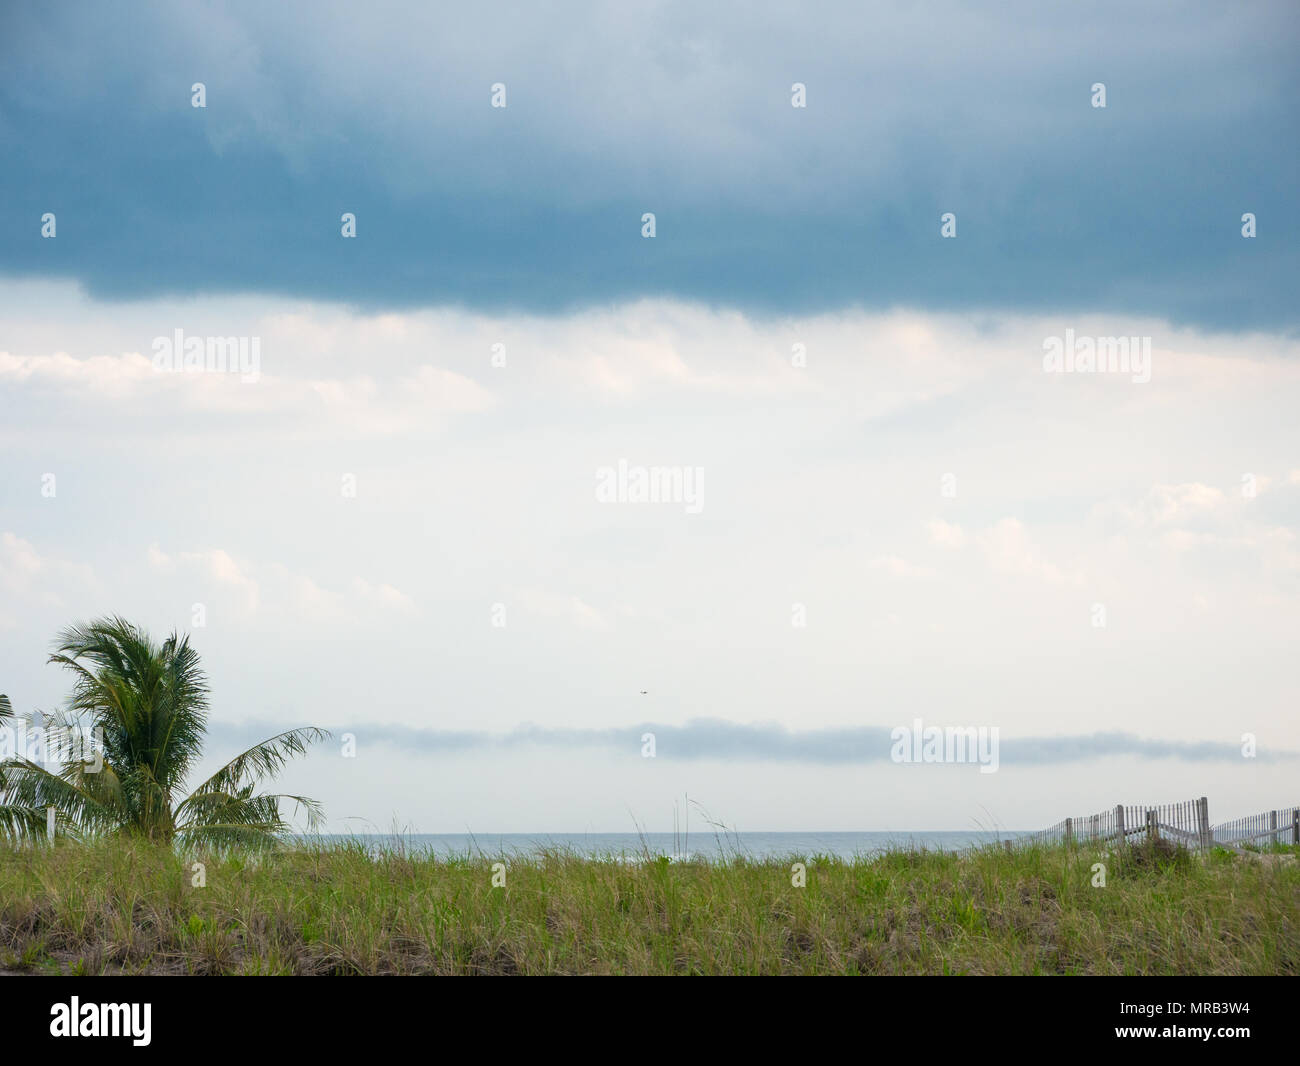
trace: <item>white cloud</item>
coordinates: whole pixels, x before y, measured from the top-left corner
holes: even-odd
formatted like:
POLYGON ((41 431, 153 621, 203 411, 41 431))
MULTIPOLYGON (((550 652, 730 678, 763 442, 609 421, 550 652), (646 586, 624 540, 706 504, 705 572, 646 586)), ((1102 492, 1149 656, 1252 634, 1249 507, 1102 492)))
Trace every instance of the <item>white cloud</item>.
POLYGON ((352 583, 352 590, 363 601, 385 608, 409 612, 414 606, 410 598, 392 585, 387 583, 373 584, 357 576, 352 583))
POLYGON ((0 383, 51 388, 57 387, 81 390, 92 394, 123 395, 157 378, 149 359, 138 353, 126 353, 119 355, 100 355, 79 359, 60 351, 45 355, 15 355, 0 350, 0 383))
POLYGON ((496 402, 492 393, 467 377, 430 365, 420 366, 414 375, 402 382, 402 390, 419 409, 429 411, 464 413, 486 412, 496 402))
POLYGON ((1224 492, 1218 488, 1198 483, 1185 483, 1176 485, 1160 485, 1153 488, 1147 505, 1150 521, 1157 523, 1170 523, 1215 510, 1225 504, 1224 492))
MULTIPOLYGON (((241 609, 251 614, 263 606, 276 614, 297 613, 310 617, 340 621, 350 619, 354 608, 360 605, 391 611, 410 612, 414 606, 411 598, 390 583, 370 581, 360 576, 352 578, 345 591, 329 589, 307 575, 293 570, 279 562, 270 562, 261 567, 263 576, 260 581, 252 575, 254 567, 240 563, 227 551, 217 548, 179 552, 171 556, 152 543, 146 553, 149 565, 156 573, 172 576, 189 572, 235 590, 240 596, 241 609)), ((189 595, 202 602, 203 587, 187 576, 189 595)))
POLYGON ((871 569, 883 572, 894 578, 907 579, 928 579, 937 576, 937 572, 931 568, 911 563, 897 556, 882 556, 870 560, 868 564, 871 569))
POLYGON ((927 529, 932 543, 945 548, 960 549, 965 543, 965 536, 960 525, 945 522, 941 520, 935 520, 927 523, 927 529))
MULTIPOLYGON (((178 570, 196 572, 199 576, 229 587, 237 592, 243 610, 253 612, 258 609, 260 597, 259 585, 229 553, 219 548, 180 552, 173 556, 166 553, 156 544, 150 544, 146 554, 150 566, 158 572, 174 575, 178 570)), ((189 588, 196 602, 202 602, 202 596, 206 594, 202 585, 190 578, 189 588)))
POLYGON ((89 565, 38 550, 32 542, 9 531, 0 533, 0 627, 13 628, 25 622, 27 610, 36 606, 61 608, 76 599, 77 595, 99 590, 100 583, 94 571, 89 565))
POLYGON ((517 599, 525 611, 540 617, 561 621, 581 629, 603 631, 611 629, 611 622, 602 611, 573 594, 557 594, 539 587, 530 587, 517 590, 512 598, 517 599))
POLYGON ((1060 567, 1044 560, 1024 524, 1015 518, 1006 517, 979 533, 976 539, 989 565, 996 570, 1055 584, 1083 584, 1083 574, 1075 570, 1060 567))

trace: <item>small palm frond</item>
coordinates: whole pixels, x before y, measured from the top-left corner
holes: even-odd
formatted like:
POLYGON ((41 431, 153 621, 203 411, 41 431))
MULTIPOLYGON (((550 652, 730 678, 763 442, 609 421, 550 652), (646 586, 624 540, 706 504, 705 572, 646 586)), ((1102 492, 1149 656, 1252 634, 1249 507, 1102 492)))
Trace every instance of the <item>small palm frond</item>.
POLYGON ((240 824, 274 826, 276 832, 289 832, 292 827, 281 817, 280 801, 291 801, 295 806, 295 812, 305 811, 308 830, 314 832, 323 825, 323 809, 318 801, 299 795, 275 793, 251 794, 251 785, 236 795, 221 793, 192 794, 187 800, 189 819, 177 827, 178 834, 219 824, 240 824))
POLYGON ((0 803, 0 837, 15 840, 34 840, 40 838, 47 830, 46 812, 16 804, 0 803))
POLYGON ((86 789, 24 758, 17 758, 6 763, 3 796, 7 806, 16 810, 20 819, 30 817, 25 812, 34 812, 44 826, 47 808, 55 807, 58 813, 83 829, 92 831, 114 829, 120 824, 120 813, 86 789))
POLYGON ((178 820, 189 811, 195 797, 217 793, 231 795, 239 793, 241 789, 278 774, 291 758, 306 754, 310 744, 330 739, 332 735, 329 731, 314 727, 306 727, 287 731, 260 743, 237 756, 200 785, 177 808, 178 820))

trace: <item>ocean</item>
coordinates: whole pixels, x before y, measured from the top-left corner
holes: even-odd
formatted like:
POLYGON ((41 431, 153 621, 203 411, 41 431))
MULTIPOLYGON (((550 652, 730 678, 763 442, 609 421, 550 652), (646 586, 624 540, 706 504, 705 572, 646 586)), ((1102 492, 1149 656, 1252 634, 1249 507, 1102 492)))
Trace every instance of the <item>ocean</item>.
POLYGON ((804 859, 816 855, 831 855, 843 859, 874 856, 888 850, 903 849, 958 851, 1017 837, 1018 831, 851 832, 745 832, 716 835, 709 831, 690 833, 689 837, 671 832, 638 833, 386 834, 321 835, 312 839, 327 843, 355 840, 374 848, 402 846, 410 850, 445 856, 525 857, 545 849, 562 850, 588 857, 617 857, 631 860, 663 856, 679 861, 690 858, 716 859, 742 856, 753 859, 804 859))

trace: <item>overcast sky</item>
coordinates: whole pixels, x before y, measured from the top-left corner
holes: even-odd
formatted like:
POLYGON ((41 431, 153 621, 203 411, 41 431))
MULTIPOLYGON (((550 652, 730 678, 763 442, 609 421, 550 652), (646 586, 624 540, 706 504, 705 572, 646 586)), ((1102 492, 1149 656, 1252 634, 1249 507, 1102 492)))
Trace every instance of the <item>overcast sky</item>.
POLYGON ((20 712, 58 707, 70 684, 44 657, 61 626, 109 613, 192 635, 214 682, 209 766, 270 731, 311 723, 356 736, 355 759, 326 744, 285 779, 325 803, 332 827, 497 832, 667 829, 684 794, 740 830, 1032 828, 1109 806, 1209 796, 1214 819, 1293 804, 1300 737, 1293 658, 1300 627, 1300 511, 1296 8, 1282 4, 1166 5, 818 5, 580 5, 458 11, 424 4, 322 5, 9 5, 0 18, 0 681, 20 712), (923 724, 998 728, 999 768, 892 763, 890 730, 923 724), (257 338, 258 374, 159 370, 159 340, 182 336, 257 338), (1123 372, 1048 372, 1044 352, 1068 338, 1136 337, 1150 364, 1123 372), (601 479, 620 466, 675 469, 691 495, 663 503, 601 498, 601 479))

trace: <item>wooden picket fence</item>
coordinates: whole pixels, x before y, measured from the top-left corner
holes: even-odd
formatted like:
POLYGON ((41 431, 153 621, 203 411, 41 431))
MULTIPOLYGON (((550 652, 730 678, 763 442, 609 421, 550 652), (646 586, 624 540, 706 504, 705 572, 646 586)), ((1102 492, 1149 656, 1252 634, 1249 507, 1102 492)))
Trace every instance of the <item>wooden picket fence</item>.
POLYGON ((1243 844, 1300 843, 1300 806, 1291 808, 1264 812, 1230 821, 1214 828, 1214 837, 1217 842, 1228 844, 1243 844))
POLYGON ((1207 797, 1194 800, 1158 806, 1117 806, 1108 810, 1079 818, 1068 818, 1046 829, 1004 842, 1007 846, 1046 843, 1079 842, 1114 843, 1135 841, 1147 837, 1163 837, 1197 850, 1223 847, 1240 852, 1244 845, 1266 846, 1272 843, 1300 844, 1300 807, 1268 811, 1216 825, 1210 824, 1207 797))

